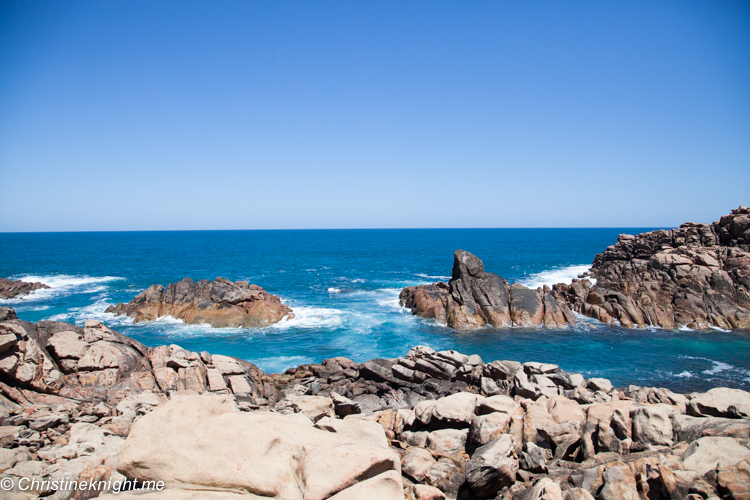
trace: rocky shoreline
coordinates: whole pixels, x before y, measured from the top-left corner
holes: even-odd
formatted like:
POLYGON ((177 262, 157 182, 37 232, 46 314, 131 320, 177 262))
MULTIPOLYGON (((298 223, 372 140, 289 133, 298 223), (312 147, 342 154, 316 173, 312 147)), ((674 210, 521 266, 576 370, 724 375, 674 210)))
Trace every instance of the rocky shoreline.
POLYGON ((49 289, 49 286, 40 282, 25 282, 21 280, 12 280, 5 278, 0 278, 0 299, 8 299, 30 294, 32 292, 41 289, 49 289))
POLYGON ((478 356, 416 346, 399 359, 378 359, 359 364, 341 357, 288 370, 282 374, 265 374, 252 364, 232 357, 186 351, 176 345, 149 348, 91 319, 81 327, 47 320, 33 324, 17 319, 12 309, 0 309, 0 480, 30 478, 81 481, 163 480, 167 489, 157 492, 72 491, 48 489, 3 491, 3 498, 83 499, 100 495, 108 499, 250 499, 254 498, 358 500, 499 498, 506 500, 630 500, 750 498, 750 393, 719 387, 704 393, 677 394, 665 389, 630 386, 616 389, 609 381, 560 370, 558 366, 539 362, 485 361, 478 356))
POLYGON ((421 317, 432 319, 458 330, 484 327, 539 326, 554 328, 576 323, 573 311, 609 324, 618 324, 627 328, 654 326, 671 329, 682 326, 694 329, 714 327, 725 329, 750 329, 750 207, 741 206, 712 224, 688 222, 673 230, 661 230, 635 235, 620 234, 617 242, 596 256, 589 272, 590 278, 573 280, 572 284, 557 284, 531 290, 517 283, 511 285, 499 275, 485 272, 482 260, 463 250, 455 251, 452 277, 450 282, 404 288, 400 295, 400 304, 421 317))

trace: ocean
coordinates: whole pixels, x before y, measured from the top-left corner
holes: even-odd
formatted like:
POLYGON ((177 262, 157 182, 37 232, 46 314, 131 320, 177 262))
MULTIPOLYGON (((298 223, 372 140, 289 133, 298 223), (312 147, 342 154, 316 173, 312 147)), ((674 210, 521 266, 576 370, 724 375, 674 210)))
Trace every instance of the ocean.
POLYGON ((0 305, 14 307, 20 318, 28 321, 55 320, 81 324, 91 317, 148 345, 177 344, 187 349, 229 355, 249 360, 267 372, 279 372, 293 366, 342 355, 357 361, 403 356, 410 347, 421 344, 440 350, 453 349, 466 354, 478 354, 486 361, 502 359, 551 362, 589 377, 608 377, 617 387, 630 384, 667 387, 683 393, 722 386, 750 389, 750 331, 629 329, 607 326, 581 316, 577 326, 556 330, 537 328, 485 329, 462 333, 414 316, 397 304, 400 288, 449 279, 455 250, 459 248, 472 252, 484 261, 485 269, 530 287, 569 281, 588 268, 595 255, 614 243, 619 233, 639 233, 652 228, 605 228, 597 229, 434 229, 118 232, 47 233, 0 233, 0 277, 44 282, 51 287, 21 298, 0 301, 0 305), (186 325, 172 317, 134 325, 129 318, 103 313, 108 305, 127 301, 153 283, 167 284, 185 278, 212 279, 218 277, 247 280, 279 295, 294 311, 296 318, 261 329, 220 329, 202 325, 186 325))

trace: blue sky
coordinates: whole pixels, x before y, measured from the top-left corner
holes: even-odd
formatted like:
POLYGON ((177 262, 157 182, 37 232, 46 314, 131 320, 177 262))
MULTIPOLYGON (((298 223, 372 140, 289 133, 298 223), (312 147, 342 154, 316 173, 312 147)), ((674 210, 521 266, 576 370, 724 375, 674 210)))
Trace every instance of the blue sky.
POLYGON ((525 2, 324 2, 177 1, 17 2, 1 0, 0 13, 0 231, 423 227, 669 227, 688 220, 709 222, 741 204, 750 204, 750 1, 525 2))

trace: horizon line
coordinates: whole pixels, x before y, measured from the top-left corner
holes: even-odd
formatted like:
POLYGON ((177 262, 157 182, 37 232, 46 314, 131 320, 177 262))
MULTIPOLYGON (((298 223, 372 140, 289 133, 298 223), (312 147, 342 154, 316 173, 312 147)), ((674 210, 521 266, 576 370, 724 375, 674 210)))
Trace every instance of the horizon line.
POLYGON ((253 231, 373 231, 392 230, 396 231, 403 230, 492 230, 525 229, 532 230, 545 229, 549 230, 556 229, 562 230, 567 229, 645 229, 653 230, 660 229, 675 229, 680 226, 667 227, 661 226, 543 226, 510 226, 508 227, 406 227, 402 228, 394 227, 359 228, 355 227, 349 228, 261 228, 239 229, 147 229, 103 230, 61 230, 39 231, 0 231, 0 234, 46 234, 53 233, 57 234, 70 233, 115 233, 158 232, 230 232, 253 231))

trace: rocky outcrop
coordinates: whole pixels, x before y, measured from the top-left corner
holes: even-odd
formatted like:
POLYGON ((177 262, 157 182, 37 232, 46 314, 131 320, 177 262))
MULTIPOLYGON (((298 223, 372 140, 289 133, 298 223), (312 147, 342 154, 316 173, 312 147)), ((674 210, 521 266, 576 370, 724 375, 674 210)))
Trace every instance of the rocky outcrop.
POLYGON ((574 280, 571 285, 559 284, 554 286, 552 295, 557 301, 584 315, 611 324, 616 322, 625 327, 642 327, 650 325, 673 329, 683 325, 697 330, 711 326, 729 329, 750 329, 750 207, 740 207, 712 224, 687 222, 676 229, 655 231, 636 235, 620 235, 617 242, 595 258, 590 274, 595 283, 588 279, 574 280))
POLYGON ((404 288, 400 294, 400 304, 423 318, 433 319, 452 328, 461 330, 479 328, 486 326, 500 327, 521 326, 544 326, 550 328, 560 327, 577 322, 565 303, 559 304, 548 287, 531 290, 518 283, 510 284, 497 274, 485 272, 483 262, 471 253, 458 249, 454 254, 454 262, 451 279, 448 284, 441 282, 435 284, 404 288))
POLYGON ((49 289, 49 286, 40 282, 26 282, 19 280, 12 280, 4 278, 0 278, 0 299, 6 299, 13 298, 20 295, 26 295, 38 289, 49 289))
POLYGON ((104 493, 103 499, 210 500, 259 498, 341 500, 439 499, 566 500, 707 500, 716 498, 749 499, 750 421, 747 409, 750 393, 736 389, 716 388, 704 393, 677 394, 665 389, 632 386, 617 389, 607 380, 564 371, 558 365, 537 362, 493 361, 486 364, 479 356, 415 346, 403 358, 371 360, 360 365, 342 356, 268 375, 247 362, 226 356, 189 352, 175 345, 148 348, 92 320, 82 327, 52 322, 26 323, 8 311, 0 323, 0 431, 0 480, 5 498, 85 499, 104 493), (49 486, 23 491, 18 486, 21 479, 47 481, 103 481, 103 487, 81 493, 49 486), (163 481, 163 491, 115 493, 116 484, 135 481, 163 481))
POLYGON ((139 294, 128 304, 121 303, 109 307, 106 312, 133 317, 134 322, 151 321, 163 316, 171 316, 190 324, 209 324, 215 327, 262 327, 276 323, 285 318, 290 319, 294 317, 292 310, 282 302, 279 296, 270 294, 258 286, 252 285, 245 281, 232 282, 223 278, 217 278, 213 281, 203 280, 197 282, 185 277, 182 281, 170 284, 165 288, 161 285, 153 285, 139 294))

